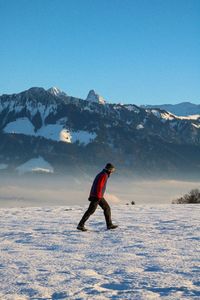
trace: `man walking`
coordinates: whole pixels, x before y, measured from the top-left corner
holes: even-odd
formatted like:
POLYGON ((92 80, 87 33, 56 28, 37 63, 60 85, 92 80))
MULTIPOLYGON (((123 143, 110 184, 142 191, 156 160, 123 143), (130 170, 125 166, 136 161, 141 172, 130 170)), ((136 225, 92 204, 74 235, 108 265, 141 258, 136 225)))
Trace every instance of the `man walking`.
POLYGON ((117 225, 112 224, 111 215, 111 211, 110 207, 107 202, 103 197, 106 189, 106 185, 107 181, 111 174, 115 171, 115 167, 110 163, 107 163, 107 164, 103 170, 95 177, 93 184, 91 188, 90 195, 88 199, 90 202, 90 204, 87 210, 83 216, 77 227, 77 229, 82 231, 86 231, 88 230, 84 227, 85 223, 88 219, 95 211, 97 209, 98 205, 103 209, 107 227, 107 229, 114 229, 118 227, 117 225))

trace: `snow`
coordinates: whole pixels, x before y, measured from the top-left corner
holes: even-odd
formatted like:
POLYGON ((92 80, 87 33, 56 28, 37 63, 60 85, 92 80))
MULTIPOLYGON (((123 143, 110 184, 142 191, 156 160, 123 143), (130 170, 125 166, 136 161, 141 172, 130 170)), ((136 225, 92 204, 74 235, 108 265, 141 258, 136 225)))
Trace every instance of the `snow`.
POLYGON ((124 105, 124 107, 128 110, 132 112, 132 111, 136 113, 140 113, 140 109, 135 106, 130 104, 131 105, 124 105))
POLYGON ((196 124, 192 123, 192 125, 196 128, 200 128, 200 124, 196 124))
POLYGON ((68 207, 22 208, 0 209, 1 226, 0 233, 0 249, 1 253, 0 264, 0 299, 6 300, 29 299, 88 299, 92 300, 117 299, 146 300, 150 299, 185 300, 200 299, 200 246, 199 223, 200 205, 166 205, 138 206, 114 205, 112 209, 113 220, 119 224, 118 230, 106 231, 103 214, 100 207, 87 223, 88 232, 81 232, 76 230, 77 223, 87 207, 72 206, 68 207))
POLYGON ((183 120, 196 120, 200 118, 200 117, 199 113, 198 115, 194 115, 184 116, 179 116, 173 115, 177 118, 183 120))
POLYGON ((56 141, 60 141, 71 142, 71 139, 69 131, 65 129, 63 129, 63 125, 55 124, 49 124, 47 125, 42 127, 36 132, 36 136, 45 137, 43 138, 50 139, 56 141))
POLYGON ((44 137, 44 138, 53 140, 58 141, 63 140, 61 141, 71 142, 70 135, 71 134, 67 134, 67 130, 63 130, 63 125, 59 124, 50 124, 42 126, 37 132, 34 131, 34 127, 32 123, 30 122, 28 118, 20 118, 13 122, 9 122, 4 129, 4 132, 9 133, 21 134, 35 136, 40 137, 44 137))
POLYGON ((57 88, 56 87, 52 87, 51 89, 50 87, 50 91, 55 95, 59 95, 61 91, 57 88))
POLYGON ((47 90, 47 91, 51 93, 52 95, 57 96, 67 96, 67 94, 59 89, 60 88, 54 87, 52 87, 47 90))
POLYGON ((167 111, 175 115, 180 116, 185 116, 199 114, 200 112, 200 106, 189 102, 183 102, 178 104, 172 105, 173 104, 155 105, 142 105, 141 107, 145 108, 149 108, 150 109, 155 108, 167 111))
POLYGON ((165 112, 162 111, 162 112, 158 110, 157 110, 154 109, 150 111, 158 118, 163 119, 164 122, 168 120, 174 120, 175 118, 175 116, 173 114, 165 112))
POLYGON ((122 108, 123 107, 119 104, 115 104, 113 107, 113 109, 117 110, 121 110, 122 108))
MULTIPOLYGON (((45 105, 39 102, 35 99, 34 101, 30 100, 27 100, 25 105, 20 103, 20 95, 17 100, 4 101, 0 101, 0 112, 4 110, 4 109, 8 109, 9 114, 11 112, 17 113, 21 112, 25 106, 28 113, 29 112, 32 117, 37 113, 39 112, 41 116, 43 124, 44 124, 45 118, 51 113, 55 114, 57 110, 57 104, 51 104, 45 105)), ((27 119, 25 118, 19 118, 18 120, 27 119)))
POLYGON ((140 124, 138 125, 137 125, 136 129, 139 130, 144 129, 144 125, 140 124))
POLYGON ((157 110, 152 110, 146 109, 146 112, 149 113, 153 113, 156 117, 160 118, 160 112, 157 110))
POLYGON ((29 135, 39 137, 41 137, 55 141, 61 141, 69 143, 73 143, 78 142, 81 144, 86 145, 95 139, 97 135, 94 133, 82 130, 76 131, 71 131, 71 133, 68 129, 64 128, 64 124, 67 119, 68 118, 63 118, 59 120, 56 124, 51 124, 43 125, 39 130, 35 132, 33 124, 30 122, 28 118, 20 118, 15 121, 9 123, 5 126, 4 131, 6 133, 11 133, 29 135))
POLYGON ((55 124, 50 124, 45 126, 44 125, 41 129, 40 128, 36 134, 38 136, 45 137, 43 138, 50 139, 56 141, 61 141, 69 143, 73 143, 78 142, 84 145, 86 145, 96 138, 96 133, 92 133, 85 131, 82 130, 78 131, 70 131, 64 128, 63 129, 63 125, 55 124))
POLYGON ((9 123, 5 126, 4 131, 6 133, 24 134, 27 135, 35 135, 34 128, 33 124, 30 122, 28 118, 18 118, 17 120, 9 123))
POLYGON ((97 133, 92 133, 85 131, 81 130, 76 132, 74 132, 76 131, 72 132, 72 141, 73 143, 78 142, 81 144, 86 145, 88 144, 95 139, 97 135, 95 134, 97 133))
POLYGON ((42 116, 43 123, 44 125, 44 121, 51 113, 56 114, 57 110, 57 104, 50 104, 52 105, 42 106, 41 104, 40 112, 41 118, 42 116))
POLYGON ((171 114, 165 113, 161 113, 161 118, 165 119, 166 120, 174 120, 174 116, 171 114))
POLYGON ((37 157, 39 158, 34 158, 29 160, 23 164, 17 167, 16 169, 20 175, 30 172, 38 172, 49 173, 53 173, 54 171, 52 166, 46 161, 41 157, 37 157))
POLYGON ((150 109, 146 110, 147 112, 149 111, 153 113, 157 118, 161 118, 165 121, 166 120, 172 120, 172 121, 176 119, 183 120, 196 120, 200 119, 200 115, 198 114, 194 115, 182 116, 178 116, 169 112, 165 112, 154 109, 148 110, 150 109))

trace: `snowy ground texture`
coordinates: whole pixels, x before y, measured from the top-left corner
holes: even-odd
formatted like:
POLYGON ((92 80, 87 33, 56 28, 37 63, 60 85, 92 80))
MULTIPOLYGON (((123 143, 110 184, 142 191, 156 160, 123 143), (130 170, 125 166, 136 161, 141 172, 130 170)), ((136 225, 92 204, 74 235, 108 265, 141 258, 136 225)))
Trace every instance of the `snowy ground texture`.
POLYGON ((190 205, 132 206, 121 205, 112 207, 112 211, 114 223, 118 223, 120 227, 112 231, 106 231, 102 212, 99 207, 86 226, 91 230, 87 232, 80 232, 76 230, 76 225, 86 208, 80 207, 18 208, 0 210, 1 227, 0 232, 0 299, 6 300, 33 299, 102 299, 142 299, 146 300, 151 299, 200 299, 200 205, 190 205))

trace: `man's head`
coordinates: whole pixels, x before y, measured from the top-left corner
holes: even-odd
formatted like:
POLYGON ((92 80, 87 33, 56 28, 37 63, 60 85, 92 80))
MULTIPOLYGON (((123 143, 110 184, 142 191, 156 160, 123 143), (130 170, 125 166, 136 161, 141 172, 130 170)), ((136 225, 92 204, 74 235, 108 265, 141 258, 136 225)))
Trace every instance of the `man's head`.
POLYGON ((113 173, 115 170, 114 164, 113 166, 111 163, 107 163, 105 167, 105 170, 109 172, 109 173, 113 173))

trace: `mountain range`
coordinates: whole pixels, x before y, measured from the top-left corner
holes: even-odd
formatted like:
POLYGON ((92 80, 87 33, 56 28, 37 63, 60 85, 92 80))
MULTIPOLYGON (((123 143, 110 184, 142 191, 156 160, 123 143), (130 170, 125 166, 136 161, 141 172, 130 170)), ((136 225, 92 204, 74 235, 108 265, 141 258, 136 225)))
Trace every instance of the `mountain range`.
POLYGON ((150 108, 150 109, 154 108, 158 108, 162 110, 165 110, 174 114, 178 116, 184 116, 195 115, 199 115, 200 113, 200 105, 191 103, 189 102, 182 102, 180 103, 172 105, 174 104, 153 105, 142 105, 141 107, 145 108, 146 109, 150 108))
POLYGON ((45 172, 57 174, 70 173, 83 174, 92 172, 106 163, 111 162, 117 166, 118 172, 135 175, 140 174, 146 176, 157 176, 164 175, 168 176, 198 174, 200 170, 200 116, 196 110, 194 116, 179 116, 159 107, 140 107, 133 104, 125 104, 107 103, 105 99, 92 90, 88 93, 86 100, 70 96, 54 87, 47 90, 38 87, 34 87, 17 94, 0 96, 0 172, 5 173, 22 174, 30 170, 37 172, 45 172))

